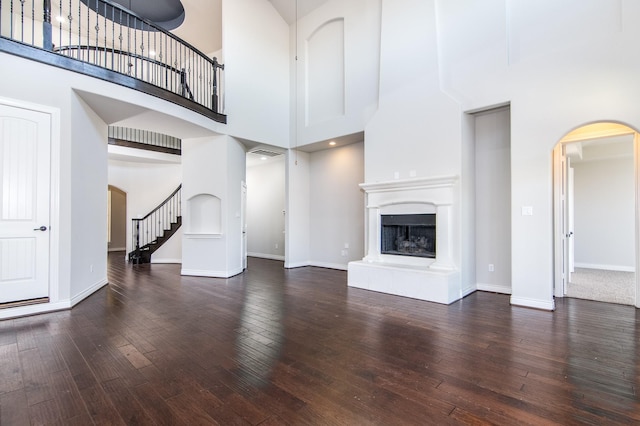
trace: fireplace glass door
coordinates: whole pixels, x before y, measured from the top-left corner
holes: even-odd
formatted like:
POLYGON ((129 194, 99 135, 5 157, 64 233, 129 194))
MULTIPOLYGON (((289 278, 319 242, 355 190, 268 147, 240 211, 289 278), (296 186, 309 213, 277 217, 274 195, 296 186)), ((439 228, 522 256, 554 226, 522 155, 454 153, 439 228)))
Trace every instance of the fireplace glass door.
POLYGON ((381 215, 381 254, 434 258, 436 257, 436 214, 404 214, 402 215, 381 215))

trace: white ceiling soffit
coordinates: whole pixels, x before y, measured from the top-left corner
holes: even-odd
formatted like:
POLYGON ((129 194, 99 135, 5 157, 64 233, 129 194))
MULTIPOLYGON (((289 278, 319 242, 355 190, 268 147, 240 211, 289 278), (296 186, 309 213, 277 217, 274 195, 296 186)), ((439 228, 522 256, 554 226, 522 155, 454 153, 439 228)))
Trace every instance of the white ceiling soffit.
POLYGON ((176 117, 116 99, 97 94, 79 90, 74 90, 100 118, 108 125, 115 125, 119 126, 152 131, 165 134, 182 139, 202 137, 209 136, 215 134, 213 131, 176 117))

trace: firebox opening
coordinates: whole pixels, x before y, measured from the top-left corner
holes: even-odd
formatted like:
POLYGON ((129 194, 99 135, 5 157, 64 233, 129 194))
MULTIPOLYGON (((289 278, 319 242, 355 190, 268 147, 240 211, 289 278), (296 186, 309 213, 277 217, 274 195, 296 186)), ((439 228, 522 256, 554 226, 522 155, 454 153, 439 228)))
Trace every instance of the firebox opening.
POLYGON ((434 258, 436 257, 436 214, 403 214, 401 215, 381 215, 381 254, 434 258))

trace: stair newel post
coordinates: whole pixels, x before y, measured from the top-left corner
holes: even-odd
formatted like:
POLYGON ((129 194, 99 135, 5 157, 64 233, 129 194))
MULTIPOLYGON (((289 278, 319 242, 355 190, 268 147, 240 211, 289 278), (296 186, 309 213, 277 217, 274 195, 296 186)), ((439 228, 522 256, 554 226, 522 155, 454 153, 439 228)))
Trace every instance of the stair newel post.
POLYGON ((139 262, 140 256, 140 221, 134 219, 135 223, 134 231, 135 233, 135 245, 136 261, 139 262))

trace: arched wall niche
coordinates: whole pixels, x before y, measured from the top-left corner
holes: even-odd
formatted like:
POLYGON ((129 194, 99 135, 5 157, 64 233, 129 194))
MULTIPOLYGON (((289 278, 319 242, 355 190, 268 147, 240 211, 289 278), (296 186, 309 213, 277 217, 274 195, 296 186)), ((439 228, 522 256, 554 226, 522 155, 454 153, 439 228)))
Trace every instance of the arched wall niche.
POLYGON ((326 22, 319 26, 306 40, 305 94, 306 102, 305 125, 310 126, 340 117, 345 115, 345 55, 344 18, 338 18, 326 22))
POLYGON ((187 232, 190 234, 222 234, 222 228, 221 199, 215 195, 203 193, 193 196, 187 200, 188 224, 188 228, 187 232))

